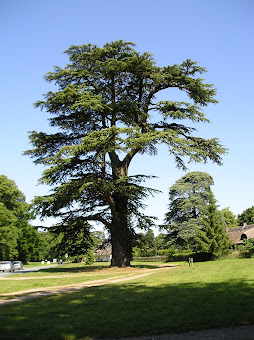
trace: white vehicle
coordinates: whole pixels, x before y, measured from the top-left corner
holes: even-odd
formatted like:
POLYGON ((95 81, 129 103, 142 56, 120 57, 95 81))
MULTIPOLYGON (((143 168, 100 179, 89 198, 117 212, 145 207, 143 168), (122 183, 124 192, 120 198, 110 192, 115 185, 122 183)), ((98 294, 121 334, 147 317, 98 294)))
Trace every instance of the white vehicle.
POLYGON ((21 261, 13 261, 12 266, 13 264, 13 270, 23 270, 24 269, 23 264, 21 261))
POLYGON ((11 261, 2 261, 0 264, 0 271, 11 271, 9 272, 13 271, 14 273, 15 268, 14 270, 13 265, 11 261))

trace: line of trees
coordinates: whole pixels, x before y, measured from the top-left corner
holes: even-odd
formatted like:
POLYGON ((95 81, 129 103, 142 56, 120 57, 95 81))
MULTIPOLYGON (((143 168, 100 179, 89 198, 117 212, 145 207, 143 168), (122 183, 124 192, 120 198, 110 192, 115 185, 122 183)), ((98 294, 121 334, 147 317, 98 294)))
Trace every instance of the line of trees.
MULTIPOLYGON (((227 254, 231 244, 228 239, 226 232, 226 228, 234 228, 241 224, 245 223, 249 224, 253 223, 253 207, 247 209, 237 217, 227 207, 219 211, 211 187, 214 183, 213 179, 208 173, 202 172, 189 172, 181 178, 173 185, 169 188, 169 200, 168 211, 165 216, 165 223, 160 228, 165 232, 155 237, 151 229, 144 234, 138 234, 136 245, 134 249, 134 256, 141 256, 170 255, 172 258, 193 256, 200 260, 214 259, 227 254)), ((252 247, 251 243, 247 246, 252 247)))
POLYGON ((26 203, 24 194, 18 188, 15 182, 9 179, 4 175, 0 175, 0 260, 20 260, 26 263, 29 261, 36 261, 44 259, 63 258, 67 252, 70 258, 78 260, 83 257, 86 257, 88 261, 93 259, 93 249, 105 240, 105 235, 101 232, 93 232, 89 235, 84 235, 82 230, 73 228, 72 232, 68 234, 63 233, 58 228, 55 234, 53 229, 50 231, 41 228, 37 228, 31 224, 34 217, 30 204, 26 203))
MULTIPOLYGON (((229 245, 225 232, 226 227, 233 228, 245 222, 249 224, 253 223, 254 207, 249 208, 237 217, 227 208, 218 211, 211 188, 213 180, 209 174, 202 172, 190 172, 177 181, 169 190, 169 198, 170 202, 165 217, 165 224, 161 227, 162 233, 155 237, 153 232, 150 228, 144 233, 136 233, 133 249, 133 256, 141 257, 188 253, 205 254, 205 258, 214 258, 227 253, 229 245)), ((30 224, 34 217, 31 211, 31 206, 25 202, 25 197, 14 182, 3 175, 0 175, 0 260, 11 260, 18 259, 24 262, 56 258, 64 258, 66 252, 71 259, 79 261, 85 257, 87 262, 93 261, 93 250, 108 240, 103 231, 93 231, 86 235, 88 229, 73 225, 73 229, 68 229, 68 233, 61 229, 52 227, 48 230, 38 229, 30 224)))
POLYGON ((29 205, 25 201, 25 197, 15 184, 15 182, 9 179, 5 175, 0 175, 0 259, 5 260, 9 260, 20 259, 25 262, 36 259, 39 257, 45 245, 44 241, 36 229, 28 222, 34 218, 29 205))

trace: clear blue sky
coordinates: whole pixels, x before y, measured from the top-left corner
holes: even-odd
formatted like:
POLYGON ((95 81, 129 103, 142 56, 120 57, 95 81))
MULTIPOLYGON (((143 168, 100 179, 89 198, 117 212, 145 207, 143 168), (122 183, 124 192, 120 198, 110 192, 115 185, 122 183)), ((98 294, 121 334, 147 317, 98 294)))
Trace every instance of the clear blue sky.
MULTIPOLYGON (((61 53, 73 44, 85 44, 90 43, 100 45, 119 39, 134 42, 140 52, 148 51, 153 54, 159 66, 177 64, 188 58, 199 62, 201 66, 207 67, 206 81, 214 84, 217 89, 219 104, 208 106, 205 110, 211 124, 197 124, 199 135, 207 138, 218 137, 229 150, 222 167, 210 164, 190 165, 189 171, 204 171, 212 175, 215 183, 213 191, 221 209, 228 206, 236 215, 254 205, 254 185, 253 178, 254 160, 253 141, 254 111, 253 107, 254 89, 254 2, 250 0, 177 0, 93 0, 1 0, 0 5, 1 58, 0 87, 1 105, 0 144, 0 173, 15 181, 19 188, 25 195, 29 203, 35 195, 47 194, 48 188, 37 186, 37 182, 44 168, 33 164, 31 159, 22 155, 23 151, 29 149, 27 132, 32 130, 50 132, 46 115, 33 107, 33 103, 49 90, 51 85, 44 81, 43 75, 52 70, 53 64, 64 67, 67 62, 67 56, 61 53)), ((175 169, 172 158, 168 156, 166 149, 162 148, 155 158, 139 156, 131 166, 131 173, 142 173, 155 175, 160 177, 147 184, 162 191, 162 193, 148 200, 148 214, 157 216, 162 221, 168 205, 168 188, 185 173, 175 169)), ((174 100, 174 92, 169 99, 174 100)))

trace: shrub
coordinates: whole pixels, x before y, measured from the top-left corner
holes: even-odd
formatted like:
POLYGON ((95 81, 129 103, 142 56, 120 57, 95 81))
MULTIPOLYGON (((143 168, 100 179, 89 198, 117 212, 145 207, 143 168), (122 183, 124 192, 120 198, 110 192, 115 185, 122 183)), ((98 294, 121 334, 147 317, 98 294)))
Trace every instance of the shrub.
POLYGON ((157 250, 152 248, 152 249, 149 248, 141 249, 137 247, 136 247, 134 248, 133 249, 133 257, 152 257, 157 255, 157 250))
POLYGON ((241 253, 243 257, 249 258, 254 257, 254 239, 249 240, 245 239, 247 240, 244 240, 244 247, 241 248, 241 253))

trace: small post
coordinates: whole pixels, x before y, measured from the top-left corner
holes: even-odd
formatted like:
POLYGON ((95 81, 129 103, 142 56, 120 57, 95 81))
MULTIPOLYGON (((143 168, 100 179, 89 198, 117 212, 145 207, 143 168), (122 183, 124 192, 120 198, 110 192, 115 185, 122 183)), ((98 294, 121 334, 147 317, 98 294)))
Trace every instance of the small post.
POLYGON ((193 265, 193 258, 190 257, 188 260, 189 260, 189 267, 192 267, 193 265))

